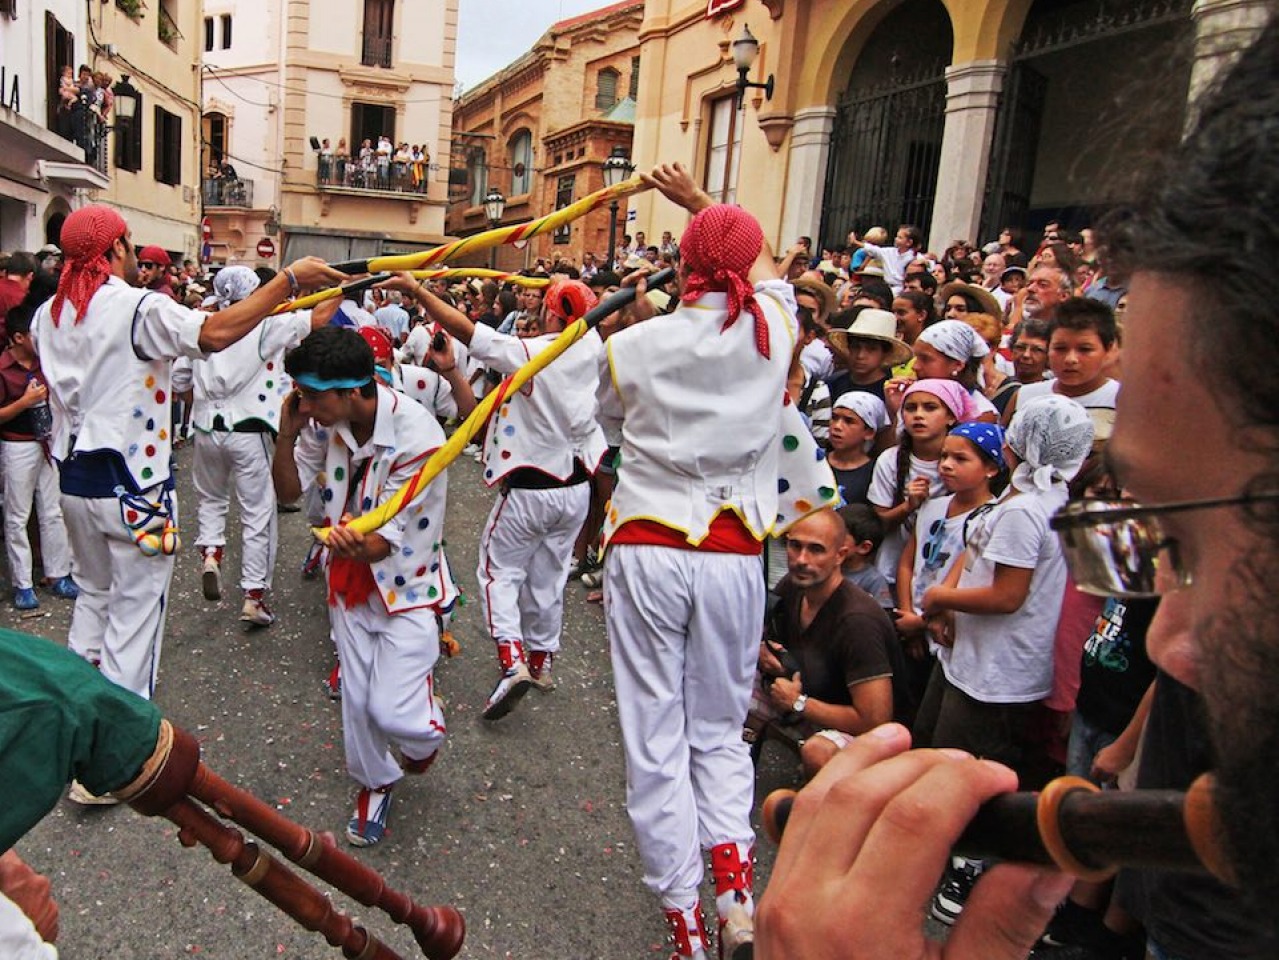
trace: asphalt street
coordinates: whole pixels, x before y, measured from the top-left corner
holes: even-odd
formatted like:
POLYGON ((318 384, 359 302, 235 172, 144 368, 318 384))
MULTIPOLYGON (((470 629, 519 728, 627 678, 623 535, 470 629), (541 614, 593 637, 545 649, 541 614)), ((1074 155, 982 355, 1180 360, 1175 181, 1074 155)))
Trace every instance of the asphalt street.
MULTIPOLYGON (((454 628, 462 653, 437 668, 437 689, 444 698, 449 737, 442 758, 424 777, 406 779, 397 790, 387 838, 377 847, 352 853, 423 904, 452 904, 464 913, 468 930, 461 957, 538 959, 666 957, 665 931, 656 902, 645 889, 624 802, 624 769, 601 608, 585 603, 585 587, 568 584, 562 657, 556 662, 557 690, 530 692, 511 715, 493 724, 480 719, 480 709, 496 677, 495 659, 474 601, 463 607, 454 628)), ((345 772, 338 706, 321 689, 332 663, 322 583, 298 575, 309 537, 302 514, 283 514, 273 604, 279 620, 269 628, 246 633, 239 622, 238 532, 227 549, 225 598, 215 605, 201 596, 188 446, 178 451, 179 497, 185 541, 174 578, 157 698, 167 718, 198 736, 209 768, 307 827, 342 833, 356 788, 345 772)), ((17 846, 22 856, 51 879, 61 910, 60 955, 67 960, 179 958, 323 958, 341 955, 236 880, 202 848, 183 849, 170 822, 146 818, 127 808, 81 808, 65 800, 17 846)), ((477 535, 494 495, 481 485, 479 465, 465 457, 449 471, 448 554, 458 581, 473 599, 477 535)), ((41 610, 22 618, 7 601, 0 612, 2 624, 64 643, 72 605, 41 592, 41 610)), ((407 959, 421 955, 409 932, 386 917, 333 891, 333 900, 407 959)), ((774 787, 795 785, 799 770, 792 753, 769 745, 760 768, 756 805, 774 787)), ((766 884, 774 850, 766 838, 758 845, 757 890, 766 884)))

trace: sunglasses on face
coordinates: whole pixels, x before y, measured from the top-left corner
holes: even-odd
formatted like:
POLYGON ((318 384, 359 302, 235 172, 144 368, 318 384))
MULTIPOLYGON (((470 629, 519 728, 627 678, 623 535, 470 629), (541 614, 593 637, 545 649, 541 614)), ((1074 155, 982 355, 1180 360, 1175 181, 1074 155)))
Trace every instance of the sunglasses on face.
POLYGON ((154 269, 159 265, 155 263, 148 261, 139 261, 138 266, 141 269, 154 269))
POLYGON ((1177 540, 1167 535, 1160 518, 1168 514, 1223 507, 1279 501, 1279 492, 1242 495, 1238 497, 1178 502, 1156 506, 1143 506, 1130 500, 1114 499, 1088 499, 1068 504, 1052 517, 1049 525, 1059 533, 1065 557, 1078 590, 1098 596, 1131 599, 1153 598, 1190 585, 1192 578, 1182 561, 1177 540))

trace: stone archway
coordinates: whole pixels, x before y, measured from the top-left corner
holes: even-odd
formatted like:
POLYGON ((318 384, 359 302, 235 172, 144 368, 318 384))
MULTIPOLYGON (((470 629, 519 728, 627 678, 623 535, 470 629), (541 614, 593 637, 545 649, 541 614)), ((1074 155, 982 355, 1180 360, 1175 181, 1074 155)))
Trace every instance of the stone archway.
POLYGON ((880 225, 892 230, 899 224, 911 223, 926 231, 931 221, 945 121, 946 99, 945 67, 950 63, 954 40, 950 17, 941 0, 907 0, 887 11, 870 31, 859 38, 850 36, 846 46, 859 41, 860 50, 849 67, 846 86, 836 101, 825 182, 820 235, 825 246, 842 243, 848 230, 880 225))

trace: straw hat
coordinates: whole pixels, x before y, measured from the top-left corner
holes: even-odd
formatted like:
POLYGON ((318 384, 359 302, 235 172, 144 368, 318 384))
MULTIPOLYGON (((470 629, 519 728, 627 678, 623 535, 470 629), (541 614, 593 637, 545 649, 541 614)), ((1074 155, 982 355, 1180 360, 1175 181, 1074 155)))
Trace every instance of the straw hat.
POLYGON ((849 338, 858 338, 882 341, 890 347, 889 355, 884 360, 886 366, 897 366, 910 360, 914 356, 910 346, 896 336, 897 325, 895 316, 891 312, 879 309, 870 308, 862 310, 847 329, 832 329, 829 334, 830 340, 843 350, 847 350, 849 338))
POLYGON ((801 278, 791 281, 796 294, 805 293, 817 299, 822 306, 822 318, 829 318, 837 309, 837 300, 835 292, 831 286, 823 282, 801 278))
POLYGON ((1005 312, 993 295, 983 287, 957 280, 943 285, 939 291, 939 298, 944 310, 944 306, 950 297, 958 293, 966 295, 977 301, 981 306, 980 312, 989 314, 1001 320, 1005 312))

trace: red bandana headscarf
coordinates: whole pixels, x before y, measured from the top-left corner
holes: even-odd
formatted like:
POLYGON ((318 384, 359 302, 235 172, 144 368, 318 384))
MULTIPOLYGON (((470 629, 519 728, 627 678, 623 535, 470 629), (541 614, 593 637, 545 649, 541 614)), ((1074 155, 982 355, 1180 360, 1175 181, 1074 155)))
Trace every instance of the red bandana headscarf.
POLYGON ((65 258, 51 310, 51 319, 57 327, 63 304, 69 300, 75 314, 75 323, 79 323, 87 310, 90 300, 111 274, 110 265, 106 255, 115 240, 123 237, 128 229, 125 220, 113 209, 100 205, 88 205, 73 212, 64 222, 60 236, 60 244, 65 258))
POLYGON ((680 300, 689 302, 708 292, 727 292, 728 317, 721 328, 725 330, 734 325, 742 311, 748 311, 755 319, 755 340, 758 351, 765 359, 770 356, 767 321, 747 277, 763 246, 763 232, 755 218, 738 206, 715 205, 701 211, 692 219, 680 242, 680 256, 689 270, 680 300))

